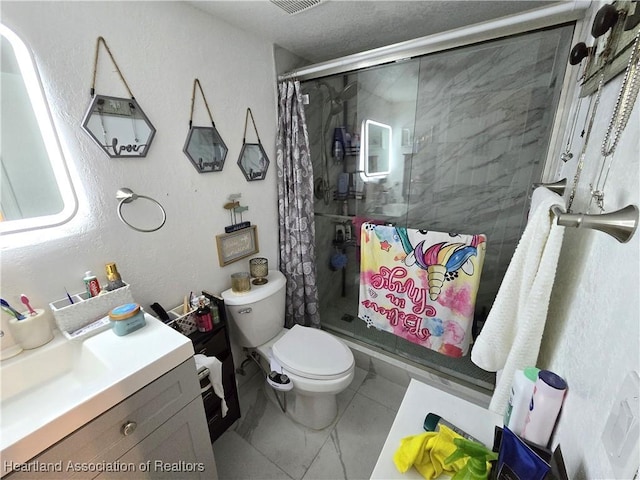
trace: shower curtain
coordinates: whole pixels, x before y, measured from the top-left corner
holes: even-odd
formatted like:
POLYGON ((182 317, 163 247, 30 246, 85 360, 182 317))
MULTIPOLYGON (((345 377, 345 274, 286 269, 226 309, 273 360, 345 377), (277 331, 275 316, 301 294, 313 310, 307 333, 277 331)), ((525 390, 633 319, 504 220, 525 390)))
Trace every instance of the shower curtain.
POLYGON ((279 227, 280 269, 286 277, 286 296, 285 327, 291 327, 295 324, 319 328, 318 294, 316 284, 315 247, 315 233, 313 213, 313 174, 306 121, 302 99, 301 87, 299 81, 285 81, 278 85, 278 128, 276 149, 279 227))

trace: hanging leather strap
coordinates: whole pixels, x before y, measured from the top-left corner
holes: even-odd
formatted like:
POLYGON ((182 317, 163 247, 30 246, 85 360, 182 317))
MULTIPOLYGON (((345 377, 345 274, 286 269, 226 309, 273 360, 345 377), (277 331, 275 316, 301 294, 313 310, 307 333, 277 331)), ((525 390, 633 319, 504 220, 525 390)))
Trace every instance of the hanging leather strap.
POLYGON ((191 106, 189 125, 190 129, 192 126, 192 121, 194 109, 195 96, 196 90, 196 85, 198 86, 208 114, 213 127, 215 128, 215 126, 210 109, 209 108, 206 98, 204 94, 200 83, 197 77, 194 81, 192 93, 191 106))
POLYGON ((257 129, 252 113, 250 108, 247 108, 247 113, 246 113, 244 129, 243 138, 243 144, 245 143, 246 133, 249 115, 251 119, 256 136, 259 144, 261 144, 261 143, 257 129))
POLYGON ((134 100, 134 97, 117 64, 112 54, 103 37, 101 36, 97 39, 95 55, 92 84, 91 86, 90 95, 92 99, 95 94, 95 88, 97 72, 99 52, 100 48, 100 44, 103 44, 124 85, 128 92, 130 97, 134 100))

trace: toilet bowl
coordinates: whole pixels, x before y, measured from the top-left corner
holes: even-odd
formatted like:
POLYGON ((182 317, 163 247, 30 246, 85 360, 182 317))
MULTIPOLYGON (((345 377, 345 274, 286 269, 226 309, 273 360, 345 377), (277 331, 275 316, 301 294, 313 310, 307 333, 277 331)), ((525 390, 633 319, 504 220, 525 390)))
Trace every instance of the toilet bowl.
POLYGON ((320 329, 295 325, 290 329, 284 328, 285 278, 280 271, 270 271, 265 285, 253 285, 249 292, 237 294, 230 289, 221 293, 230 314, 232 337, 242 346, 259 354, 266 371, 277 369, 288 376, 293 386, 287 404, 286 413, 296 422, 313 429, 323 429, 332 423, 337 415, 337 395, 348 387, 353 379, 355 364, 352 352, 341 340, 320 329))

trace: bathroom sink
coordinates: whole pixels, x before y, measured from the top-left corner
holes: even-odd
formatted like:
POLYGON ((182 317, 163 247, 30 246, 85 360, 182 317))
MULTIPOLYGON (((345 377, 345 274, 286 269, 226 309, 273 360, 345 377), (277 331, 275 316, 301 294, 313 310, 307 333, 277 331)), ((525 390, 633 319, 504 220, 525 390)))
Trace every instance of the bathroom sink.
POLYGON ((68 340, 57 330, 52 341, 38 348, 25 351, 0 363, 1 394, 0 399, 0 442, 3 467, 1 475, 8 473, 7 466, 24 463, 55 443, 183 362, 193 355, 193 347, 189 339, 150 315, 145 314, 146 326, 125 336, 119 337, 110 329, 83 340, 68 340))
POLYGON ((54 390, 58 387, 75 389, 80 388, 104 375, 108 367, 82 342, 72 342, 64 340, 61 336, 56 336, 51 342, 33 351, 30 355, 24 353, 13 360, 2 364, 0 382, 1 387, 0 404, 3 408, 13 401, 23 401, 31 395, 35 395, 41 398, 45 390, 54 390))

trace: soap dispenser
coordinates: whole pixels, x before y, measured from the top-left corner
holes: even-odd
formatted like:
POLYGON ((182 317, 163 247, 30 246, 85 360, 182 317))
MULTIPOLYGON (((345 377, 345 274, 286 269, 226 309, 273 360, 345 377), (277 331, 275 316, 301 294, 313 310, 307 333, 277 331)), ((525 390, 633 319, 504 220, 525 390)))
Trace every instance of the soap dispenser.
POLYGON ((486 463, 498 459, 498 453, 492 451, 480 443, 463 438, 454 438, 453 442, 458 447, 455 452, 450 455, 445 459, 444 463, 448 464, 465 457, 469 457, 466 465, 453 476, 451 480, 485 480, 488 478, 489 470, 486 463))

